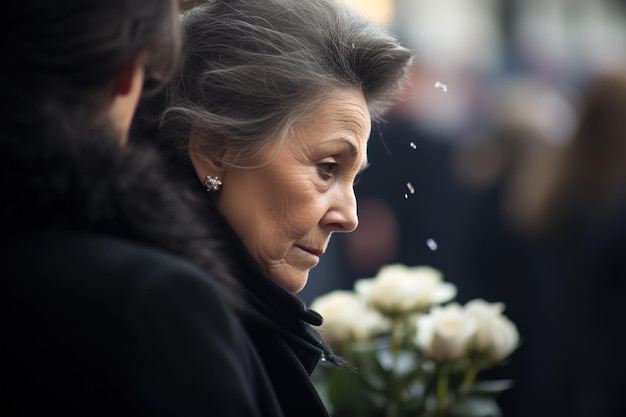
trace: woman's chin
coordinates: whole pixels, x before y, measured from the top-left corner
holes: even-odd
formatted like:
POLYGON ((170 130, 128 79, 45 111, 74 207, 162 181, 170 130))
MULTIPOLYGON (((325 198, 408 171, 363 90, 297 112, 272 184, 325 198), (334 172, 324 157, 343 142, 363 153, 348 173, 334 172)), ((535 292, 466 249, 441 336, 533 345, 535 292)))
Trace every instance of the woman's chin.
POLYGON ((294 294, 296 294, 302 290, 305 286, 308 280, 309 273, 309 269, 301 270, 290 269, 284 271, 279 275, 271 277, 275 282, 286 290, 294 294))

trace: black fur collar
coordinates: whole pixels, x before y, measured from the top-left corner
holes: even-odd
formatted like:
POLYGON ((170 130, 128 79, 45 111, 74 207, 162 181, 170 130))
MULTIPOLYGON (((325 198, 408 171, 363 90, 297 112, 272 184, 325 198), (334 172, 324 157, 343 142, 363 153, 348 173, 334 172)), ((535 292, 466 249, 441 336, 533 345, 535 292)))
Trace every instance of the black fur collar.
POLYGON ((85 131, 63 136, 48 135, 43 139, 27 138, 3 134, 0 140, 0 184, 2 195, 0 214, 0 234, 3 240, 9 240, 14 236, 55 228, 99 232, 124 238, 170 251, 193 261, 219 279, 228 299, 236 306, 238 302, 238 286, 216 254, 218 242, 212 234, 210 225, 206 227, 206 218, 200 219, 194 196, 184 184, 167 177, 165 166, 153 150, 146 146, 132 145, 122 148, 103 131, 85 131))

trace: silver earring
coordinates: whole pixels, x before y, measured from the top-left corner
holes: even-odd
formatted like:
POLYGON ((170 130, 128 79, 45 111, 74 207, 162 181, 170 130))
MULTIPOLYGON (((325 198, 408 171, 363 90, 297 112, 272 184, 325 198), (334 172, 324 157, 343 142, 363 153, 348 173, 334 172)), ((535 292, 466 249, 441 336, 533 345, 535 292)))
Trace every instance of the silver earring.
POLYGON ((216 192, 220 190, 223 183, 222 182, 217 176, 213 177, 214 176, 207 176, 203 184, 208 192, 216 192))

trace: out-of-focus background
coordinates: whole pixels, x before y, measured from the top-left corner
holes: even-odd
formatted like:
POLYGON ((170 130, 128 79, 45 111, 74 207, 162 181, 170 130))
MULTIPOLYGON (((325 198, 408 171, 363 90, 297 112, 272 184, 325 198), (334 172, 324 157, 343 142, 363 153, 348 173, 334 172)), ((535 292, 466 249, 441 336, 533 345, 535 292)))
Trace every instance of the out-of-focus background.
MULTIPOLYGON (((494 369, 489 377, 512 378, 516 384, 499 400, 505 417, 626 417, 626 351, 620 343, 626 327, 626 82, 626 0, 342 0, 389 29, 416 53, 417 61, 406 96, 382 123, 374 125, 368 152, 370 164, 356 188, 361 226, 352 234, 336 235, 300 295, 306 303, 331 290, 351 287, 355 279, 374 276, 382 264, 432 265, 442 271, 446 280, 457 285, 459 303, 478 297, 507 305, 505 313, 518 325, 523 341, 506 366, 494 369)), ((180 0, 184 9, 201 0, 180 0)))
POLYGON ((361 225, 353 234, 336 235, 300 296, 306 302, 333 289, 351 288, 355 279, 374 276, 381 265, 393 262, 438 267, 458 288, 458 302, 478 297, 507 304, 505 313, 517 324, 524 342, 506 366, 490 371, 492 377, 513 378, 515 386, 500 398, 504 417, 626 417, 626 350, 619 344, 626 327, 625 287, 626 277, 626 0, 343 0, 385 26, 416 52, 417 62, 405 99, 373 130, 368 153, 371 164, 356 187, 361 225))

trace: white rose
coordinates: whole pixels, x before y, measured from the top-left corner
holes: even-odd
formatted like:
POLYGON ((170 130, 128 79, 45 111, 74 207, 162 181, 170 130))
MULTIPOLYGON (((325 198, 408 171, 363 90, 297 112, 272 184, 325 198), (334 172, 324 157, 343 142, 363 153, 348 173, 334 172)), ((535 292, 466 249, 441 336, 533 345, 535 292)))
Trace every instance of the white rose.
POLYGON ((362 279, 355 282, 355 290, 366 299, 368 304, 385 315, 392 316, 428 310, 431 306, 448 301, 456 296, 457 289, 454 284, 443 282, 441 272, 429 266, 421 266, 411 267, 401 264, 390 264, 382 267, 377 275, 373 278, 362 279))
POLYGON ((457 303, 452 303, 445 306, 434 306, 429 314, 418 317, 417 322, 417 332, 414 341, 427 357, 439 363, 456 361, 466 356, 468 348, 477 327, 475 320, 457 303))
POLYGON ((331 347, 338 349, 353 341, 363 341, 390 329, 390 322, 377 312, 367 308, 362 299, 354 292, 345 290, 336 290, 316 298, 309 306, 323 317, 323 322, 319 329, 322 336, 331 347))
POLYGON ((374 278, 365 278, 363 279, 359 279, 355 281, 354 286, 355 291, 360 298, 367 304, 370 297, 371 290, 374 282, 374 278))
POLYGON ((465 306, 467 313, 476 319, 477 326, 477 330, 472 344, 471 349, 480 359, 488 363, 492 363, 499 362, 510 354, 519 345, 519 335, 517 327, 512 321, 502 314, 505 308, 504 303, 489 303, 481 299, 476 299, 468 302, 465 306))

